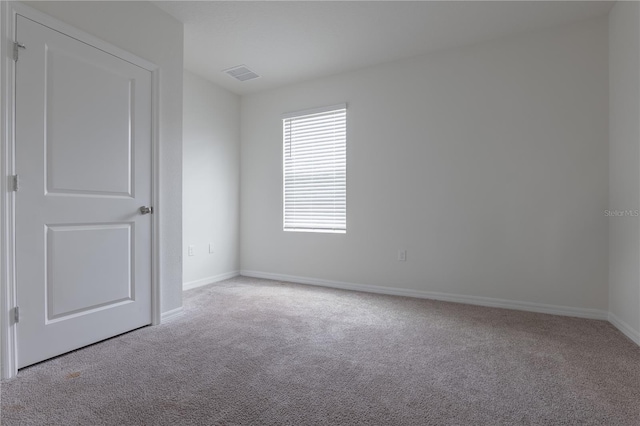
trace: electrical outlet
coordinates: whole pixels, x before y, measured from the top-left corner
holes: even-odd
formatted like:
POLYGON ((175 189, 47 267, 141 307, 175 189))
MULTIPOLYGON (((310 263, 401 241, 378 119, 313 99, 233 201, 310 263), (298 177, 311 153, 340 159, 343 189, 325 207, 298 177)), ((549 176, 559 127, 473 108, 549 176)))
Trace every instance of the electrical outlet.
POLYGON ((214 245, 213 243, 209 243, 209 254, 215 253, 214 252, 214 245))
POLYGON ((191 245, 189 246, 188 247, 188 256, 194 256, 195 254, 195 246, 191 245))
POLYGON ((406 250, 398 250, 397 260, 400 261, 406 261, 406 250))

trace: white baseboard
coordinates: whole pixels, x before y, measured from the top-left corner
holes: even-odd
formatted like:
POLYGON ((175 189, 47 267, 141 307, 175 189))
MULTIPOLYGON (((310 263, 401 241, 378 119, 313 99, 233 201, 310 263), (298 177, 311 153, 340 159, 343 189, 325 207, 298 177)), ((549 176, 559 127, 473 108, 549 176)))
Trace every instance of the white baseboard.
POLYGON ((235 277, 240 275, 240 271, 236 270, 225 273, 201 279, 183 283, 183 291, 184 291, 200 287, 235 277))
POLYGON ((625 335, 638 345, 640 346, 640 331, 635 330, 628 324, 612 313, 609 313, 608 318, 609 322, 625 335))
POLYGON ((609 319, 608 312, 602 310, 525 302, 476 296, 469 296, 446 293, 398 288, 333 281, 313 278, 246 270, 241 270, 240 275, 244 276, 313 285, 326 287, 383 294, 428 299, 460 303, 525 311, 558 315, 594 319, 605 320, 609 319))
POLYGON ((163 312, 161 315, 161 323, 164 323, 172 320, 180 316, 184 313, 182 307, 180 307, 169 311, 163 312))

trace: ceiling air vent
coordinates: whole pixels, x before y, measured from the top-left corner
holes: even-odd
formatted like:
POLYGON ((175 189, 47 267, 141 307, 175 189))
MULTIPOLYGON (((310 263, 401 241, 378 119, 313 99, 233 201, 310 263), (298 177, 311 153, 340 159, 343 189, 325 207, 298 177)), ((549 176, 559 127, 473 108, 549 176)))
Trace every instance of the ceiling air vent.
POLYGON ((260 76, 249 69, 244 65, 240 65, 225 70, 223 71, 232 77, 240 81, 245 81, 257 78, 260 76))

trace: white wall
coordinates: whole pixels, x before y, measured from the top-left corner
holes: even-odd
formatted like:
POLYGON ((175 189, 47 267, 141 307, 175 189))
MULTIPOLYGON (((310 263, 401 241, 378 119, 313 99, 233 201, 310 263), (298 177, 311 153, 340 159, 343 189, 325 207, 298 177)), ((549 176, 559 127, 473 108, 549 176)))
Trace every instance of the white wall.
POLYGON ((605 317, 608 304, 608 222, 603 213, 608 204, 608 24, 605 17, 579 24, 532 33, 401 61, 241 98, 241 262, 243 273, 265 276, 289 275, 311 282, 316 279, 411 290, 415 294, 434 292, 572 307, 577 315, 605 317), (282 168, 281 113, 344 102, 348 102, 348 230, 346 235, 282 232, 282 168), (407 249, 407 262, 395 261, 398 248, 407 249))
POLYGON ((186 288, 211 283, 239 272, 239 197, 240 97, 192 73, 184 71, 183 159, 183 282, 186 288), (194 256, 188 256, 189 245, 194 246, 194 256), (214 252, 209 254, 209 242, 214 244, 214 252))
POLYGON ((160 176, 162 188, 160 202, 161 285, 162 313, 181 308, 182 302, 182 215, 181 200, 182 180, 182 84, 183 62, 183 27, 181 23, 149 2, 127 2, 95 1, 62 2, 53 1, 49 2, 24 2, 29 5, 49 15, 158 65, 160 69, 160 176))
MULTIPOLYGON (((622 211, 626 210, 637 211, 640 207, 640 4, 636 2, 618 2, 610 12, 609 23, 610 95, 609 100, 610 116, 610 142, 609 209, 622 211)), ((609 282, 609 308, 612 322, 640 345, 640 219, 636 216, 612 216, 609 220, 609 251, 610 259, 609 282)))

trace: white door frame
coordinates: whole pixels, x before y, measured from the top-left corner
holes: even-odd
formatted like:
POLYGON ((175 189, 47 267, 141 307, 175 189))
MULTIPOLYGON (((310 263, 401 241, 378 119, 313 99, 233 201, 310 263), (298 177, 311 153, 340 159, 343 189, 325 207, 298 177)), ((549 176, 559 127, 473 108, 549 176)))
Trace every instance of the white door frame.
POLYGON ((152 78, 152 202, 154 213, 151 217, 152 223, 152 281, 151 285, 152 325, 160 324, 160 275, 159 214, 161 210, 159 200, 160 189, 159 168, 159 69, 156 65, 25 5, 18 2, 9 2, 1 1, 0 6, 0 100, 0 238, 0 344, 1 376, 4 380, 17 376, 17 331, 13 317, 14 309, 16 305, 17 283, 15 272, 15 192, 12 191, 10 177, 15 174, 15 140, 14 136, 15 78, 15 64, 10 47, 15 40, 17 15, 23 16, 122 59, 151 72, 152 78))

